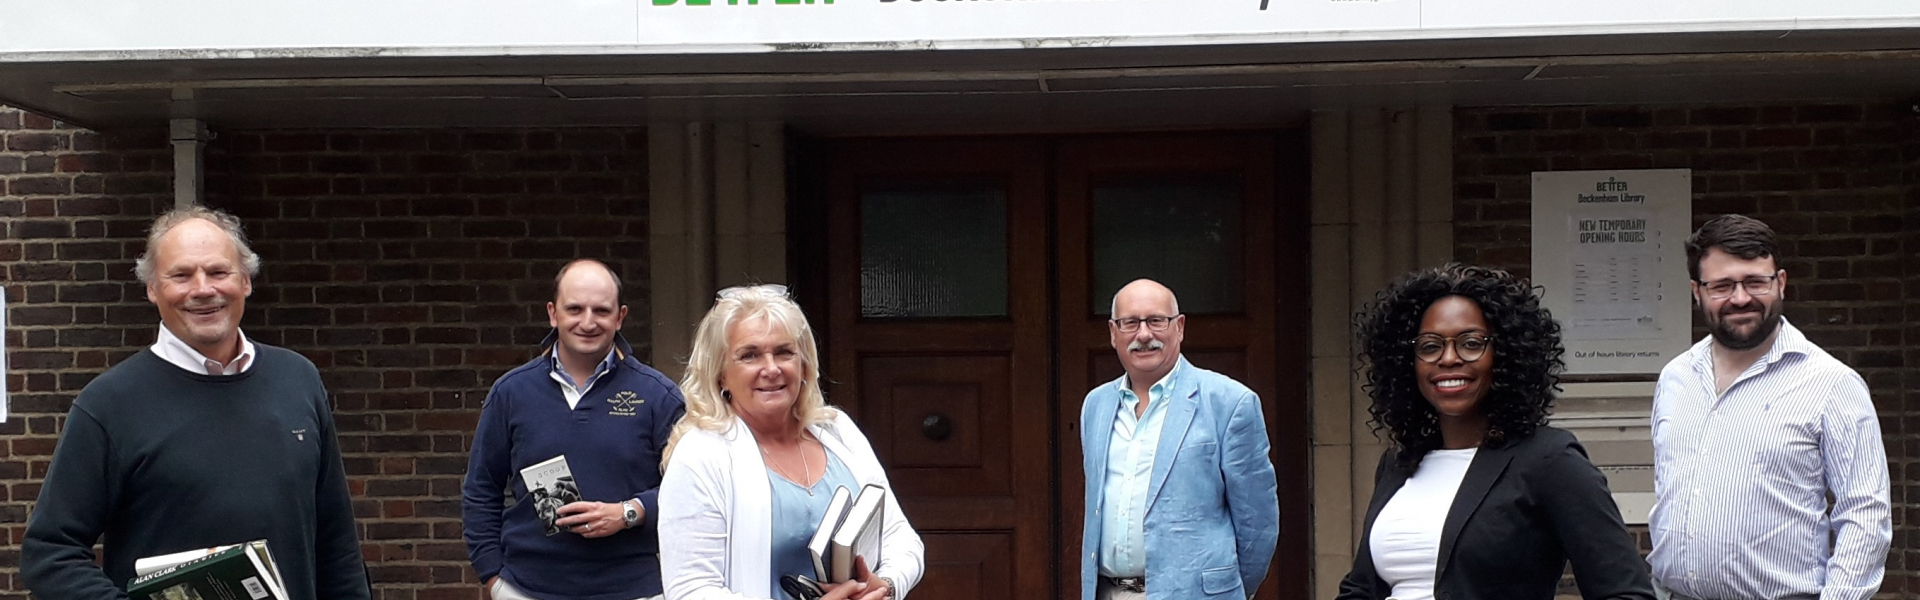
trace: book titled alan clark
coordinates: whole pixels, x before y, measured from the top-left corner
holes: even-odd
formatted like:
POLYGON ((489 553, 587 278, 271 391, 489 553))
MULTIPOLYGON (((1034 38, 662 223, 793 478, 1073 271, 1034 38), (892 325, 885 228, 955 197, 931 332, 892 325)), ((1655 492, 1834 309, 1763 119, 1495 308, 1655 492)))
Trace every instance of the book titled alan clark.
POLYGON ((289 600, 265 539, 250 542, 145 558, 136 561, 136 575, 127 585, 128 596, 135 600, 289 600))
POLYGON ((556 522, 559 517, 558 509, 566 504, 581 501, 581 494, 563 454, 524 468, 520 471, 523 482, 529 491, 529 497, 537 516, 545 526, 545 535, 552 536, 563 530, 556 522))
POLYGON ((815 534, 807 546, 814 563, 816 579, 833 584, 854 579, 854 556, 860 557, 870 570, 879 568, 882 531, 884 523, 885 490, 879 486, 870 484, 862 487, 856 498, 845 486, 837 488, 815 534))

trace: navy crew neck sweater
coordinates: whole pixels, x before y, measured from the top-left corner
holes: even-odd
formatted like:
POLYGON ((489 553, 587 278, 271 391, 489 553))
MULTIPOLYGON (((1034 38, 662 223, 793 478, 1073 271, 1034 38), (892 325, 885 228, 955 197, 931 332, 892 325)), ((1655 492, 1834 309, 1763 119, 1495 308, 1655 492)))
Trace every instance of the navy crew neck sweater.
POLYGON ((21 548, 21 574, 29 589, 42 600, 121 599, 137 558, 266 538, 293 600, 367 599, 370 595, 326 392, 313 364, 294 352, 257 343, 256 363, 245 372, 226 376, 191 373, 144 349, 88 383, 71 408, 21 548), (104 562, 96 567, 92 547, 103 536, 104 562))

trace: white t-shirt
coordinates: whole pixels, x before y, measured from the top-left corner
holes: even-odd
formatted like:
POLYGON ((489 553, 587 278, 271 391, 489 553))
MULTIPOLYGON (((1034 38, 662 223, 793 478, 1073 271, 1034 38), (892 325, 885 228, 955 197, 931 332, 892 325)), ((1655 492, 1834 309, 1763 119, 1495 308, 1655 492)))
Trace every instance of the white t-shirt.
POLYGON ((1426 454, 1416 471, 1394 495, 1377 515, 1368 540, 1376 574, 1391 587, 1392 600, 1432 600, 1434 596, 1435 572, 1441 535, 1447 515, 1468 468, 1477 452, 1477 448, 1452 450, 1434 450, 1426 454))

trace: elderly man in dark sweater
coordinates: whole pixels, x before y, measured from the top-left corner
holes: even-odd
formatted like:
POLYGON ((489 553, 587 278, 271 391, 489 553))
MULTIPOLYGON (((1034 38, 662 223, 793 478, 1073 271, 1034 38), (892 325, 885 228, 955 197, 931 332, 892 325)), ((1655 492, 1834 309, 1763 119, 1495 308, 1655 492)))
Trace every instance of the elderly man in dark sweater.
POLYGON ((655 502, 661 478, 661 453, 685 406, 679 389, 661 373, 639 362, 619 332, 628 308, 619 302, 619 279, 603 262, 579 259, 563 267, 556 279, 556 294, 547 309, 553 329, 538 357, 498 378, 486 399, 476 431, 463 492, 464 535, 474 570, 493 600, 633 600, 661 595, 655 502), (550 530, 535 511, 540 503, 520 470, 564 455, 580 499, 557 507, 557 528, 550 530))
POLYGON ((119 363, 85 386, 71 408, 21 546, 21 577, 40 600, 94 600, 123 598, 137 558, 260 539, 267 540, 292 600, 353 600, 370 598, 327 395, 314 365, 294 352, 247 340, 238 326, 260 259, 247 245, 238 220, 225 213, 196 207, 172 211, 156 220, 135 269, 163 321, 155 344, 119 363), (104 536, 104 560, 96 564, 92 547, 104 536))

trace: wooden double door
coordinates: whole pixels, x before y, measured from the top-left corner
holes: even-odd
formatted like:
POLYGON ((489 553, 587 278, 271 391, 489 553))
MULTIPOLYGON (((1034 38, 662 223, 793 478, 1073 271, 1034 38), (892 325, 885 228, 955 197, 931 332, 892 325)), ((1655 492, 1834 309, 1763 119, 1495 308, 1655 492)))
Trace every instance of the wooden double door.
POLYGON ((1151 277, 1173 288, 1188 319, 1183 352, 1193 363, 1243 381, 1263 397, 1282 494, 1282 544, 1260 598, 1307 597, 1307 373, 1304 221, 1279 209, 1304 203, 1280 174, 1297 137, 1284 134, 1196 134, 1086 137, 844 140, 823 144, 812 218, 799 223, 802 299, 820 331, 828 399, 853 413, 886 466, 908 517, 926 541, 928 570, 915 599, 1078 598, 1084 484, 1078 419, 1086 392, 1123 374, 1106 328, 1112 293, 1133 278, 1151 277))

